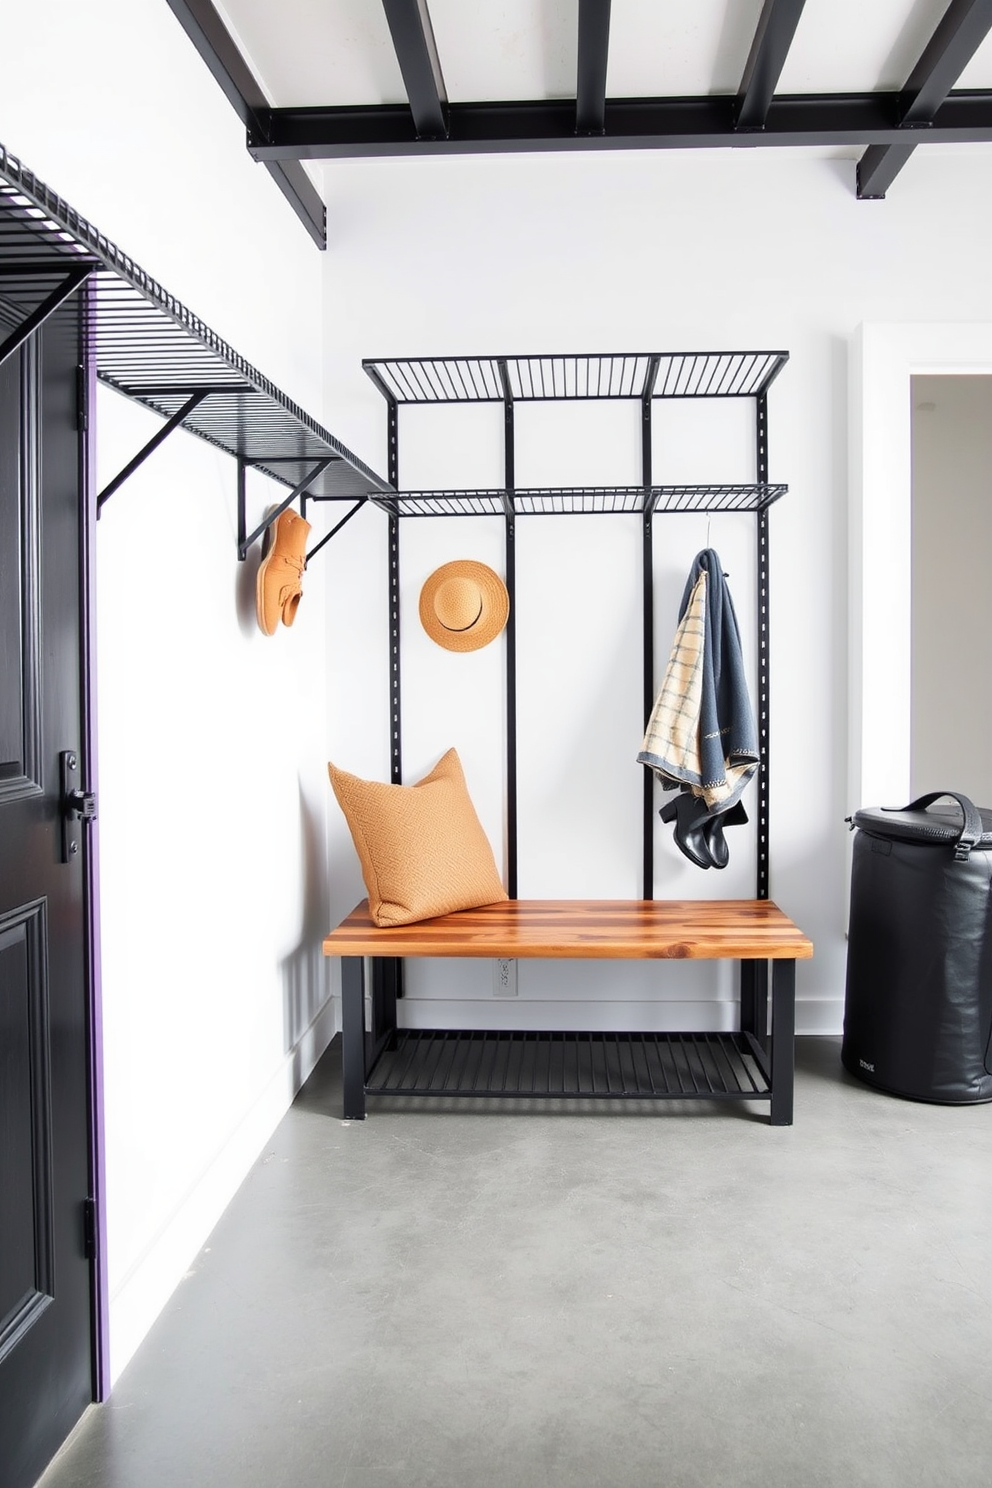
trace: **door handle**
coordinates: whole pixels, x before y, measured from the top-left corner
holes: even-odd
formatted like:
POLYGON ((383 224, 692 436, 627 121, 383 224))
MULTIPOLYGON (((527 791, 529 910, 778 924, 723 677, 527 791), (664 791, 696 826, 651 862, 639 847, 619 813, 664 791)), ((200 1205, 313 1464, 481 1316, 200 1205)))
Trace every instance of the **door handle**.
POLYGON ((78 823, 94 821, 97 816, 97 801, 95 793, 80 789, 75 783, 78 766, 77 752, 71 750, 60 753, 61 810, 62 862, 68 864, 78 857, 80 846, 80 833, 78 823))

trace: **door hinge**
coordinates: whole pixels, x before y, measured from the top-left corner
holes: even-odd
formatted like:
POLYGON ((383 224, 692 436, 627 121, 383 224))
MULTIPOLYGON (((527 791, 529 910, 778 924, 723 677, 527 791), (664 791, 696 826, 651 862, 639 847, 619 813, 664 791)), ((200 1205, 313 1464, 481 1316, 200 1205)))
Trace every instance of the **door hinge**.
POLYGON ((74 783, 78 765, 78 757, 75 751, 70 750, 60 753, 60 794, 62 837, 62 863, 70 863, 80 855, 80 835, 77 823, 94 821, 97 816, 97 798, 95 793, 79 789, 74 783))
POLYGON ((88 1197, 83 1200, 83 1241, 84 1255, 86 1259, 92 1261, 96 1259, 96 1207, 94 1199, 88 1197))
POLYGON ((88 431, 89 415, 89 386, 86 366, 77 365, 76 371, 77 393, 77 431, 84 432, 88 431))

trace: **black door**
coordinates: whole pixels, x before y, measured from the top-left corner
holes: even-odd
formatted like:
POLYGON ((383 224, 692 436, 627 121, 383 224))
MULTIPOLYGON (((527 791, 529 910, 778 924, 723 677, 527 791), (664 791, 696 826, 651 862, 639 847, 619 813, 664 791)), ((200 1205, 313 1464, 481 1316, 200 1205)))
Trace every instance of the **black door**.
POLYGON ((89 1029, 84 908, 85 834, 76 832, 77 850, 62 861, 60 754, 74 750, 78 756, 77 787, 85 778, 81 710, 81 447, 77 413, 78 314, 62 311, 0 365, 0 1488, 29 1488, 93 1396, 92 1289, 84 1220, 90 1173, 89 1029))

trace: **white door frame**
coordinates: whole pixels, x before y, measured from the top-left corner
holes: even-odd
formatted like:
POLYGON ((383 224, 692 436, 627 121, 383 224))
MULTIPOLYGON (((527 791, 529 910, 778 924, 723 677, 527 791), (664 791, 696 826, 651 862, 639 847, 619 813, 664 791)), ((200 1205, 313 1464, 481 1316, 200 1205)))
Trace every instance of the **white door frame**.
POLYGON ((851 807, 904 804, 910 799, 911 549, 911 376, 918 374, 971 375, 992 373, 992 323, 863 323, 854 335, 850 360, 849 609, 849 741, 848 800, 851 807))

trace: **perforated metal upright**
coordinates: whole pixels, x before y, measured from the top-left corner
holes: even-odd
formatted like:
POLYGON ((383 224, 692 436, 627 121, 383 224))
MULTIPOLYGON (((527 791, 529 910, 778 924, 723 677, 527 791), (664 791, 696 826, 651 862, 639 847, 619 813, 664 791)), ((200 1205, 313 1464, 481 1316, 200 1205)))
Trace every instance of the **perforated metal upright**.
POLYGON ((498 368, 504 406, 505 582, 509 600, 509 612, 505 629, 506 645, 506 775, 507 891, 511 899, 517 898, 517 734, 516 659, 516 515, 514 499, 515 479, 514 400, 505 359, 499 359, 498 368))

